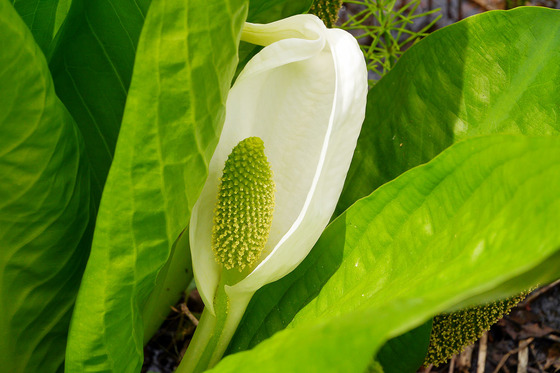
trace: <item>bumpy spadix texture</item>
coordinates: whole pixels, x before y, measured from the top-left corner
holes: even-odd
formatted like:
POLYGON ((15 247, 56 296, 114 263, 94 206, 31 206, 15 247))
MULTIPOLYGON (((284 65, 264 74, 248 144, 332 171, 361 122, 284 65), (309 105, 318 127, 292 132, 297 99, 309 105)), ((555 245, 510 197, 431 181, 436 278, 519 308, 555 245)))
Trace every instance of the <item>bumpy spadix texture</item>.
POLYGON ((238 145, 234 147, 225 164, 219 190, 217 203, 214 215, 214 223, 212 233, 212 245, 216 260, 228 269, 237 268, 240 272, 257 261, 267 241, 270 231, 274 207, 274 183, 270 166, 265 154, 263 141, 257 137, 250 137, 241 141, 238 145))
POLYGON ((464 348, 473 343, 486 331, 520 302, 526 297, 531 290, 510 298, 485 305, 477 306, 462 310, 452 313, 439 315, 434 318, 433 323, 428 352, 425 360, 424 365, 432 364, 438 366, 448 360, 454 355, 462 351, 464 348))
POLYGON ((247 302, 259 288, 281 278, 294 269, 306 257, 328 223, 341 192, 364 117, 367 93, 367 69, 363 55, 355 38, 343 30, 326 28, 319 18, 306 13, 264 25, 246 23, 242 33, 242 40, 264 46, 262 50, 249 61, 232 86, 227 98, 225 119, 219 141, 208 167, 208 177, 192 212, 189 231, 194 274, 199 292, 208 310, 214 315, 214 303, 224 267, 217 261, 212 242, 215 209, 224 165, 233 148, 242 140, 253 136, 261 138, 266 146, 266 156, 274 172, 275 194, 274 217, 266 245, 256 262, 240 276, 232 276, 225 289, 230 300, 247 302))

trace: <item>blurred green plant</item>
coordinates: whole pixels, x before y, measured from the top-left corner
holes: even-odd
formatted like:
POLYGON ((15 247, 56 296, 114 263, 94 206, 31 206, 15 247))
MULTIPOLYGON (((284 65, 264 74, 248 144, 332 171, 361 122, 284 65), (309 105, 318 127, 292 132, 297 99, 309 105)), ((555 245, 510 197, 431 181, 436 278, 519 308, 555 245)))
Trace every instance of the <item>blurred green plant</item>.
POLYGON ((439 12, 439 8, 423 12, 419 11, 420 0, 403 1, 389 0, 355 0, 344 2, 348 4, 356 4, 360 10, 357 14, 348 14, 348 19, 341 23, 340 27, 352 33, 358 41, 367 60, 367 67, 371 72, 369 82, 371 87, 388 72, 392 69, 398 59, 407 48, 428 34, 428 30, 440 19, 441 14, 430 20, 427 18, 439 12), (426 24, 413 30, 413 25, 417 24, 422 21, 426 24))

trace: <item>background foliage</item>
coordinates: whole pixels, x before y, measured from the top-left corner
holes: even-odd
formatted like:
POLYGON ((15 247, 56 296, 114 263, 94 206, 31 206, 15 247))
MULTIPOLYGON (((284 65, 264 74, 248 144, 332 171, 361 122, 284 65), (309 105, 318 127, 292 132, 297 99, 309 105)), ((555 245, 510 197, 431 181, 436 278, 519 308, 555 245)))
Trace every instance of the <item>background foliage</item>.
MULTIPOLYGON (((238 42, 243 21, 268 22, 308 10, 311 1, 224 0, 207 4, 174 0, 134 1, 0 0, 0 173, 6 178, 0 186, 0 351, 0 366, 11 371, 74 372, 136 372, 142 367, 142 348, 192 277, 184 230, 207 172, 206 168, 221 130, 225 99, 235 75, 259 48, 238 42)), ((560 77, 560 14, 548 9, 524 8, 508 12, 494 12, 474 17, 436 32, 413 46, 395 65, 389 57, 391 71, 370 90, 365 123, 335 217, 308 258, 291 275, 257 292, 228 351, 233 354, 217 366, 214 371, 268 371, 293 370, 362 371, 386 341, 427 322, 434 314, 504 297, 556 278, 560 244, 557 230, 560 150, 557 137, 560 77)), ((383 48, 395 52, 402 38, 381 32, 383 48)), ((412 17, 405 7, 401 18, 377 20, 381 26, 405 24, 412 17)), ((395 364, 389 353, 378 358, 386 367, 395 364)), ((420 345, 411 362, 425 350, 420 345)), ((412 340, 425 340, 427 327, 421 335, 412 340)))

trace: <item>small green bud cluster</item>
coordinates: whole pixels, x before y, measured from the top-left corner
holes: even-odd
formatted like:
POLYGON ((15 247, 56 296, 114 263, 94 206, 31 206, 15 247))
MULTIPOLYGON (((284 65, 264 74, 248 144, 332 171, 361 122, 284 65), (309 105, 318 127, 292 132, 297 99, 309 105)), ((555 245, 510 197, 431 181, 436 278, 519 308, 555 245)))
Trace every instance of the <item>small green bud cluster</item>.
POLYGON ((338 13, 342 6, 343 0, 315 0, 309 10, 309 13, 318 16, 325 24, 328 28, 332 28, 336 23, 338 19, 338 13))
POLYGON ((272 170, 265 154, 263 141, 257 137, 250 137, 243 140, 234 147, 225 164, 219 188, 218 199, 214 214, 214 222, 212 236, 212 245, 216 260, 229 270, 235 268, 240 272, 257 261, 268 239, 271 225, 274 207, 274 193, 275 187, 272 177, 272 170))
POLYGON ((424 364, 426 366, 430 364, 437 366, 444 363, 454 355, 460 352, 466 347, 475 342, 486 331, 520 302, 525 298, 530 291, 526 291, 516 296, 510 298, 485 305, 472 307, 452 313, 439 315, 434 318, 428 351, 424 364))

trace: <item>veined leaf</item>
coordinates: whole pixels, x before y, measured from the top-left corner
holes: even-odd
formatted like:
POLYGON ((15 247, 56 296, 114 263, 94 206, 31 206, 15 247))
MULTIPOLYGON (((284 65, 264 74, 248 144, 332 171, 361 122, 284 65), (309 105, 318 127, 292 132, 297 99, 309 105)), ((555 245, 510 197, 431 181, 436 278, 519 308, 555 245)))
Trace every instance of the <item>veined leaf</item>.
POLYGON ((66 22, 61 29, 49 64, 52 72, 57 94, 75 119, 84 138, 87 153, 92 165, 92 186, 95 202, 99 203, 104 184, 112 161, 121 123, 139 37, 150 0, 121 0, 117 1, 103 0, 90 1, 84 0, 73 0, 66 22))
POLYGON ((242 25, 246 18, 247 6, 243 0, 225 0, 208 3, 173 0, 157 0, 152 3, 139 41, 133 77, 114 159, 101 202, 90 259, 81 286, 71 326, 66 365, 67 372, 138 372, 142 363, 143 331, 142 309, 155 286, 158 273, 169 259, 173 244, 188 222, 191 211, 207 175, 207 166, 216 144, 223 123, 225 103, 237 61, 237 51, 242 25))
POLYGON ((71 116, 56 96, 45 58, 28 29, 9 2, 0 0, 0 127, 0 293, 0 370, 7 372, 43 372, 48 373, 61 371, 72 309, 88 254, 91 239, 89 170, 84 154, 83 140, 71 116))
POLYGON ((188 227, 186 227, 172 246, 168 260, 159 272, 152 290, 142 309, 144 344, 147 344, 171 312, 171 307, 177 303, 193 279, 192 261, 189 242, 188 227))
POLYGON ((474 136, 495 133, 519 133, 531 135, 557 135, 560 130, 560 62, 560 10, 532 7, 490 12, 474 16, 435 32, 412 47, 400 59, 396 65, 369 93, 366 120, 363 126, 354 157, 336 213, 340 214, 354 202, 370 193, 376 188, 411 168, 428 161, 456 141, 474 136))
MULTIPOLYGON (((560 118, 555 114, 560 101, 558 57, 559 41, 559 12, 540 8, 532 8, 510 12, 493 12, 473 17, 434 33, 405 53, 391 73, 369 92, 367 114, 352 164, 335 215, 340 214, 355 201, 410 168, 429 160, 457 140, 483 134, 498 133, 557 134, 560 127, 560 118)), ((383 355, 388 349, 381 349, 379 358, 383 361, 383 355)), ((411 357, 410 353, 401 356, 411 357)))
POLYGON ((409 171, 358 202, 331 223, 309 256, 295 271, 275 284, 274 296, 281 299, 273 312, 259 313, 255 305, 245 325, 261 325, 256 329, 238 328, 237 346, 251 346, 264 328, 272 329, 289 322, 289 326, 250 350, 226 357, 213 372, 349 371, 362 372, 376 351, 386 340, 421 324, 437 313, 507 296, 539 283, 555 280, 560 262, 560 231, 556 228, 560 217, 560 138, 502 135, 475 138, 458 143, 427 164, 409 171), (310 300, 316 288, 322 289, 310 300), (297 312, 291 323, 289 317, 297 312))
POLYGON ((45 55, 49 55, 51 44, 62 23, 66 17, 72 0, 10 0, 14 7, 33 34, 36 42, 42 50, 45 55))
MULTIPOLYGON (((560 67, 554 61, 560 60, 560 38, 548 38, 559 33, 560 12, 542 8, 526 8, 507 12, 491 12, 472 17, 438 31, 429 36, 406 52, 393 70, 369 91, 366 118, 342 196, 338 206, 340 212, 357 199, 368 194, 380 185, 412 167, 429 160, 457 140, 477 134, 505 131, 529 134, 555 134, 560 126, 560 119, 555 113, 560 103, 560 84, 550 83, 560 81, 560 67), (504 103, 514 93, 518 96, 519 104, 513 105, 506 112, 504 103), (477 90, 481 81, 495 81, 495 85, 481 91, 477 90), (533 118, 524 113, 521 103, 537 116, 533 118), (504 76, 495 71, 504 71, 501 66, 507 66, 508 75, 504 76), (541 53, 548 53, 551 60, 541 59, 541 53), (521 86, 513 85, 512 80, 524 82, 521 86), (465 128, 455 123, 469 123, 465 128), (535 30, 549 30, 540 34, 535 30), (525 73, 531 73, 523 80, 525 73)), ((252 346, 288 325, 299 308, 291 307, 289 311, 284 308, 286 282, 268 285, 256 294, 246 313, 246 322, 243 321, 229 351, 239 351, 252 346)), ((298 289, 299 307, 304 305, 316 296, 333 271, 318 271, 312 285, 298 289)))

